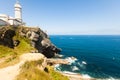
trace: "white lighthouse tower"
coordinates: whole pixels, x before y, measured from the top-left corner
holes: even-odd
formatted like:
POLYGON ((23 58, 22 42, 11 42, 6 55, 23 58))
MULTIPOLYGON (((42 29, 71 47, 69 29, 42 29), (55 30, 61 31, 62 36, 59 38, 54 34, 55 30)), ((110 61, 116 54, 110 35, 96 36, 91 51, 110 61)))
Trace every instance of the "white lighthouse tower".
POLYGON ((4 14, 0 14, 0 26, 12 25, 17 26, 24 26, 25 24, 22 19, 22 7, 19 2, 20 1, 16 0, 16 2, 14 6, 15 12, 14 10, 15 16, 16 17, 12 17, 8 15, 4 14))
POLYGON ((16 19, 22 23, 22 7, 19 2, 18 0, 17 0, 14 6, 15 12, 15 19, 16 19))

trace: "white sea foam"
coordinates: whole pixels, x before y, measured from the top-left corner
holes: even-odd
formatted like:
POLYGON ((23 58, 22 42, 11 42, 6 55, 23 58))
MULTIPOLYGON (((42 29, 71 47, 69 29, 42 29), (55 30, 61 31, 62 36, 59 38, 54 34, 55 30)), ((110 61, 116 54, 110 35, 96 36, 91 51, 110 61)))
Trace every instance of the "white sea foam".
POLYGON ((67 71, 63 71, 63 73, 68 74, 78 74, 76 73, 67 71))
POLYGON ((62 70, 60 68, 60 64, 56 64, 55 66, 54 64, 54 69, 56 70, 60 70, 58 71, 62 70))
POLYGON ((86 79, 91 78, 88 74, 84 74, 84 76, 82 73, 82 77, 84 78, 88 78, 86 79))
MULTIPOLYGON (((54 64, 54 69, 62 72, 62 73, 74 75, 79 73, 76 73, 68 71, 61 71, 60 64, 56 64, 55 66, 54 64)), ((75 63, 75 62, 77 59, 73 57, 67 57, 66 60, 67 60, 71 63, 75 63)), ((88 63, 84 61, 80 62, 82 63, 79 62, 77 63, 81 68, 85 68, 85 65, 88 63)), ((120 80, 120 79, 115 78, 111 77, 104 79, 102 79, 98 78, 100 79, 96 78, 96 80, 119 80, 120 80)), ((88 79, 93 78, 87 74, 81 74, 83 78, 84 78, 88 79)), ((80 69, 76 66, 72 66, 72 71, 75 71, 80 69)))
MULTIPOLYGON (((85 78, 88 79, 93 78, 88 75, 86 74, 81 74, 81 75, 85 80, 85 78)), ((79 73, 77 73, 67 71, 63 71, 63 73, 68 74, 75 75, 79 73)))
POLYGON ((100 79, 95 79, 98 80, 120 80, 120 78, 116 79, 118 78, 114 78, 110 77, 112 78, 100 79))
POLYGON ((80 69, 76 66, 73 66, 72 69, 72 71, 76 71, 80 69))
POLYGON ((87 62, 83 61, 82 60, 82 64, 87 64, 87 62))
POLYGON ((73 62, 74 64, 76 60, 77 62, 77 58, 73 57, 68 57, 65 59, 69 62, 70 66, 73 62))
POLYGON ((55 57, 57 58, 61 58, 65 55, 58 54, 55 54, 55 57))
MULTIPOLYGON (((81 75, 83 78, 89 80, 87 79, 92 79, 94 77, 92 77, 87 74, 81 74, 81 75)), ((111 78, 101 79, 95 78, 95 80, 120 80, 119 77, 118 79, 116 78, 109 77, 111 78)), ((79 74, 77 73, 67 71, 63 71, 62 73, 74 75, 79 74)))
POLYGON ((79 65, 81 69, 85 69, 87 67, 85 65, 79 62, 78 65, 79 65))
POLYGON ((61 64, 58 64, 54 65, 54 67, 59 67, 60 65, 61 64))

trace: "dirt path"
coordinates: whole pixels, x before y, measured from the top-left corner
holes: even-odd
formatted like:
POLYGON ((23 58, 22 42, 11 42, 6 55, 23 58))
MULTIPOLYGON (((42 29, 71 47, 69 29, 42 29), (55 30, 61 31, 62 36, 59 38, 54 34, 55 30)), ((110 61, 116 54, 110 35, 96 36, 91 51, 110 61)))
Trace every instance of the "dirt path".
POLYGON ((22 54, 24 55, 20 56, 20 62, 19 63, 12 66, 10 66, 0 69, 0 80, 14 80, 19 73, 20 71, 20 66, 22 65, 27 61, 34 61, 39 60, 44 58, 44 56, 42 54, 38 53, 29 53, 25 54, 22 54))

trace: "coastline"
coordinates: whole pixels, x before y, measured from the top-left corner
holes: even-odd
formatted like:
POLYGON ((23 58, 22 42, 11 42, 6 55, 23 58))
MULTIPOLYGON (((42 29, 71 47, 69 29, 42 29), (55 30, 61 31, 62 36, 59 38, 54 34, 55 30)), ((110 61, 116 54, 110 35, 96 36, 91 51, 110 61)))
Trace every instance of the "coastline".
POLYGON ((102 36, 92 35, 86 36, 88 35, 80 35, 76 36, 72 35, 67 35, 63 36, 51 36, 51 39, 53 43, 62 49, 61 55, 62 53, 64 56, 64 58, 71 56, 73 56, 77 58, 79 60, 77 61, 71 65, 66 66, 62 65, 57 69, 61 71, 67 71, 80 73, 82 75, 87 74, 92 77, 98 80, 120 80, 120 73, 119 68, 120 70, 120 65, 119 60, 120 62, 119 56, 120 58, 119 51, 120 51, 119 47, 120 41, 120 37, 118 36, 112 36, 108 35, 102 36), (109 65, 109 69, 108 67, 109 65))
POLYGON ((96 80, 96 79, 91 77, 87 75, 82 75, 78 73, 68 72, 67 71, 65 72, 59 71, 55 69, 57 67, 53 66, 55 71, 56 71, 62 74, 63 75, 68 77, 69 79, 70 80, 96 80))
POLYGON ((59 72, 65 76, 66 76, 70 79, 68 80, 97 80, 88 76, 82 76, 82 75, 77 73, 73 74, 69 73, 59 72))
MULTIPOLYGON (((94 78, 86 74, 84 75, 79 73, 69 72, 69 71, 60 71, 60 70, 58 70, 59 67, 61 64, 63 64, 63 65, 69 65, 76 62, 75 61, 77 61, 77 58, 74 57, 66 57, 67 58, 61 59, 64 55, 61 55, 59 56, 59 54, 57 55, 57 59, 56 60, 57 62, 58 62, 58 64, 57 63, 53 65, 54 70, 62 74, 62 75, 67 76, 69 78, 69 80, 120 80, 119 78, 112 78, 112 77, 109 77, 109 78, 94 78), (67 62, 64 64, 64 62, 63 63, 59 63, 59 61, 57 61, 57 59, 61 59, 63 61, 67 62), (62 56, 60 57, 60 56, 62 56)), ((82 64, 88 64, 86 62, 82 61, 82 64)), ((55 59, 54 60, 55 60, 55 59)))
POLYGON ((59 66, 60 64, 63 64, 63 65, 69 65, 76 62, 75 61, 77 61, 77 58, 74 57, 68 57, 64 59, 61 59, 64 56, 62 55, 62 57, 60 58, 61 55, 59 56, 59 55, 57 55, 58 58, 57 59, 53 59, 56 60, 58 63, 54 64, 53 67, 55 71, 59 72, 59 73, 61 73, 62 75, 67 76, 69 78, 69 80, 96 80, 95 78, 93 78, 87 75, 82 75, 78 73, 70 72, 69 71, 64 71, 64 72, 57 70, 57 68, 59 68, 59 66), (59 59, 61 59, 61 61, 58 61, 59 59), (64 62, 63 61, 65 61, 66 63, 64 64, 64 62), (62 63, 61 62, 62 61, 62 63), (60 62, 60 63, 59 63, 60 62))

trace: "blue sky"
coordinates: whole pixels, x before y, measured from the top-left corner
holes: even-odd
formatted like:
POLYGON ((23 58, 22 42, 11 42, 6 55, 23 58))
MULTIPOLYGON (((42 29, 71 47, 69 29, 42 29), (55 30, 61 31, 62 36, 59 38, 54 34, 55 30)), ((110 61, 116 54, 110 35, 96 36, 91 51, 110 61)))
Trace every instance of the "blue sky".
MULTIPOLYGON (((23 20, 30 26, 38 26, 49 34, 57 34, 82 35, 120 35, 120 0, 19 0, 23 8, 23 20)), ((14 10, 13 5, 15 4, 16 0, 1 0, 0 3, 0 13, 9 14, 7 15, 14 16, 14 10)))

